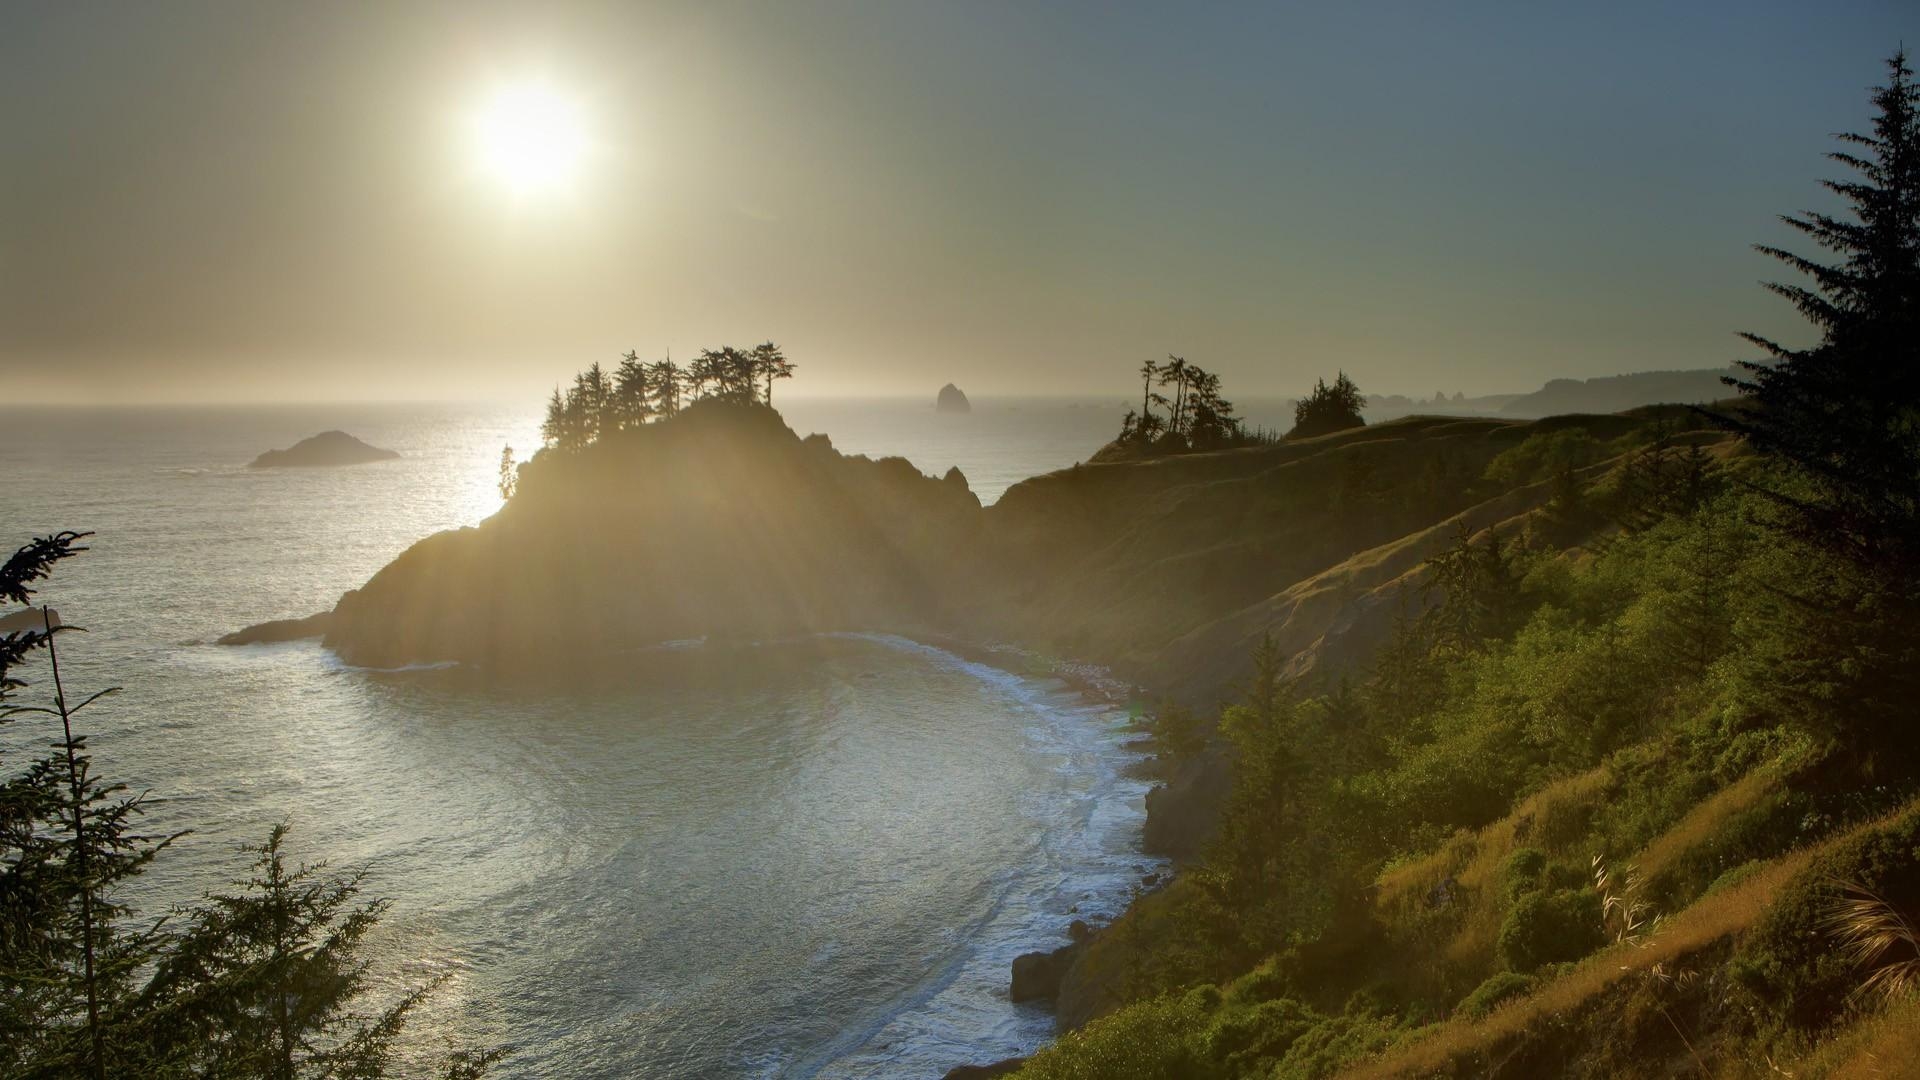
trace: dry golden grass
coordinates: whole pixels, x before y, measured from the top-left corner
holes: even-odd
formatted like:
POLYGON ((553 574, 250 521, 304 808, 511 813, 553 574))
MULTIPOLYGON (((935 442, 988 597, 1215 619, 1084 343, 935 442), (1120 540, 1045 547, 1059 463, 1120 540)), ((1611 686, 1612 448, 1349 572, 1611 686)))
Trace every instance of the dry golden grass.
POLYGON ((1341 1075, 1354 1078, 1425 1075, 1444 1070, 1452 1061, 1486 1051, 1552 1017, 1570 1013, 1627 978, 1646 974, 1660 964, 1671 969, 1683 958, 1754 925, 1782 888, 1821 854, 1913 811, 1917 802, 1812 846, 1776 859, 1745 880, 1709 895, 1662 923, 1660 930, 1639 946, 1616 946, 1595 955, 1533 994, 1513 1000, 1478 1022, 1460 1018, 1443 1025, 1433 1034, 1375 1061, 1356 1066, 1341 1075))
POLYGON ((1434 853, 1387 870, 1378 880, 1378 897, 1382 906, 1399 907, 1411 900, 1422 899, 1434 885, 1451 875, 1463 886, 1475 887, 1492 880, 1505 858, 1521 843, 1537 843, 1541 837, 1556 838, 1565 819, 1593 808, 1613 778, 1605 765, 1561 780, 1520 801, 1509 815, 1474 832, 1459 832, 1434 853))
POLYGON ((1855 995, 1866 997, 1876 995, 1888 1000, 1906 999, 1920 989, 1920 934, 1905 912, 1881 896, 1857 883, 1849 883, 1828 919, 1827 929, 1844 957, 1866 976, 1855 995))
POLYGON ((1586 817, 1608 792, 1614 775, 1604 766, 1555 782, 1518 803, 1510 815, 1475 832, 1457 834, 1434 854, 1389 870, 1378 880, 1377 902, 1383 919, 1390 924, 1405 921, 1412 912, 1423 906, 1435 885, 1452 876, 1454 902, 1463 906, 1457 931, 1438 957, 1439 964, 1471 982, 1491 973, 1502 913, 1498 885, 1502 865, 1516 848, 1532 844, 1556 855, 1579 854, 1567 846, 1585 833, 1586 817))
POLYGON ((1669 964, 1755 922, 1779 889, 1812 859, 1811 849, 1784 857, 1742 883, 1710 896, 1663 924, 1661 931, 1640 947, 1618 946, 1601 952, 1532 995, 1512 1001, 1479 1022, 1457 1020, 1398 1053, 1342 1074, 1353 1077, 1390 1077, 1423 1074, 1441 1069, 1450 1061, 1490 1047, 1521 1032, 1546 1017, 1567 1012, 1598 995, 1629 976, 1645 972, 1657 964, 1669 964))
POLYGON ((1763 767, 1754 771, 1699 803, 1675 824, 1646 847, 1633 862, 1644 881, 1653 882, 1693 849, 1712 839, 1730 819, 1753 808, 1781 782, 1774 771, 1763 767))
POLYGON ((1798 1080, 1897 1080, 1920 1077, 1920 997, 1910 997, 1852 1023, 1802 1059, 1781 1065, 1779 1071, 1798 1080))

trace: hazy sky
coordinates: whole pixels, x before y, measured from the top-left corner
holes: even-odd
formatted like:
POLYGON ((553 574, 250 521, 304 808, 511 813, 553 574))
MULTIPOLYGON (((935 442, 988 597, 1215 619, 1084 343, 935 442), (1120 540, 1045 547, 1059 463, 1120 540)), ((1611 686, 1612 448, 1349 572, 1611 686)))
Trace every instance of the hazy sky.
POLYGON ((535 397, 588 361, 774 338, 801 364, 792 393, 927 393, 951 379, 973 393, 1125 391, 1139 362, 1174 351, 1224 375, 1230 394, 1288 393, 1340 366, 1373 391, 1527 390, 1549 377, 1719 365, 1746 354, 1736 328, 1798 335, 1791 314, 1754 284, 1776 272, 1749 244, 1787 239, 1771 215, 1818 205, 1830 132, 1864 126, 1881 59, 1903 39, 1920 45, 1920 4, 1902 3, 1348 3, 1259 5, 983 3, 341 4, 8 4, 0 0, 0 401, 535 397), (575 102, 590 148, 563 190, 521 193, 475 166, 473 115, 497 88, 532 82, 575 102))

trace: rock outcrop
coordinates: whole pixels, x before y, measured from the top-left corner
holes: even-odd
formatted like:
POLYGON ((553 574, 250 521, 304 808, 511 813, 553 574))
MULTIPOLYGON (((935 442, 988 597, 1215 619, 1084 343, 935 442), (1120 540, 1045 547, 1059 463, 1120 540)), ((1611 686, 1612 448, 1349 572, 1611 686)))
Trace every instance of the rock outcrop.
POLYGON ((1026 1063, 1026 1058, 1014 1057, 984 1065, 964 1065, 953 1068, 943 1075, 943 1080, 985 1080, 1014 1074, 1026 1063))
POLYGON ((342 431, 334 430, 321 433, 303 440, 288 448, 266 451, 249 464, 251 468, 340 466, 395 459, 400 456, 397 452, 372 446, 342 431))
POLYGON ((1009 997, 1014 1002, 1041 1000, 1052 1001, 1059 995, 1063 981, 1095 933, 1084 921, 1076 920, 1069 927, 1069 943, 1053 950, 1031 952, 1018 956, 1012 964, 1009 997))
POLYGON ((240 645, 281 642, 320 637, 324 635, 331 621, 332 612, 324 612, 297 619, 275 620, 253 625, 222 636, 216 642, 221 645, 240 645))
POLYGON ((948 383, 939 390, 935 405, 936 411, 946 413, 969 413, 971 409, 970 402, 964 393, 952 383, 948 383))

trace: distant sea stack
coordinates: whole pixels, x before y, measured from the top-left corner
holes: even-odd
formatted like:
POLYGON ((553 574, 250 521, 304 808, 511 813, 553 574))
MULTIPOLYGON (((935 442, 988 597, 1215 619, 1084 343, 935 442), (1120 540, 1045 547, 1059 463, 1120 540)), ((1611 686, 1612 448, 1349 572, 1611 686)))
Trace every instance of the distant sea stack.
POLYGON ((335 430, 321 433, 301 441, 289 448, 271 450, 262 454, 251 463, 250 468, 337 466, 393 459, 400 457, 397 452, 374 447, 342 431, 335 430))
POLYGON ((950 413, 970 413, 971 409, 970 403, 965 394, 954 384, 950 383, 942 387, 938 393, 935 407, 937 412, 950 413))

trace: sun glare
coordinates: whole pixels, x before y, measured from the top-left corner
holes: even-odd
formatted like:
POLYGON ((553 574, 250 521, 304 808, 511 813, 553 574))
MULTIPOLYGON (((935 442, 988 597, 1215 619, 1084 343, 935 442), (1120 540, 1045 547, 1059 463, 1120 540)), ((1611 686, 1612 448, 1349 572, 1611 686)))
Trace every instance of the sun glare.
POLYGON ((586 133, 579 105, 545 84, 530 82, 505 86, 495 91, 475 114, 473 124, 474 146, 479 166, 491 177, 521 195, 547 192, 566 186, 578 173, 587 148, 586 133))

